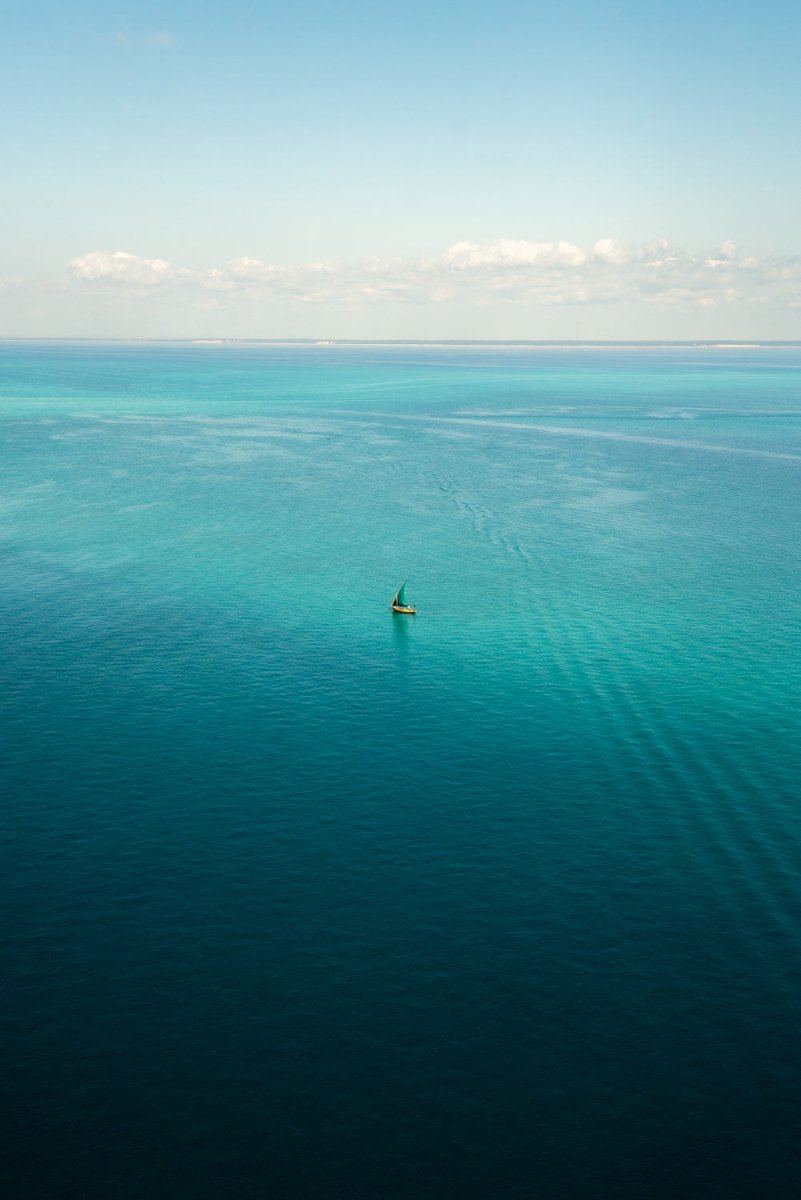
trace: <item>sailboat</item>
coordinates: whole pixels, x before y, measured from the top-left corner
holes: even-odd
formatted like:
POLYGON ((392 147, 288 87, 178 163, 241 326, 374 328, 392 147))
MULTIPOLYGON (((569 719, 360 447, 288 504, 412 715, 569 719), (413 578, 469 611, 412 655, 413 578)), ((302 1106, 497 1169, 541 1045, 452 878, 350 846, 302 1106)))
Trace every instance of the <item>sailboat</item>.
POLYGON ((398 590, 393 598, 391 607, 394 612, 409 614, 416 614, 416 606, 407 599, 406 591, 407 581, 406 580, 398 590))

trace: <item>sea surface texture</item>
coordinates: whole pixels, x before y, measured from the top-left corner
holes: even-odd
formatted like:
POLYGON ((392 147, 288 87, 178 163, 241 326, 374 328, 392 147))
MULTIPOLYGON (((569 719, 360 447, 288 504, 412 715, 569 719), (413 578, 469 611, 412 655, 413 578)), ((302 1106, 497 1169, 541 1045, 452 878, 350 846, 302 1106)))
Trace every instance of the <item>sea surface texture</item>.
POLYGON ((801 1123, 801 786, 801 347, 408 346, 4 343, 0 349, 0 587, 3 885, 5 1195, 33 1200, 199 1200, 445 1198, 775 1198, 799 1194, 801 1123), (393 616, 389 600, 407 576, 417 616, 393 616))

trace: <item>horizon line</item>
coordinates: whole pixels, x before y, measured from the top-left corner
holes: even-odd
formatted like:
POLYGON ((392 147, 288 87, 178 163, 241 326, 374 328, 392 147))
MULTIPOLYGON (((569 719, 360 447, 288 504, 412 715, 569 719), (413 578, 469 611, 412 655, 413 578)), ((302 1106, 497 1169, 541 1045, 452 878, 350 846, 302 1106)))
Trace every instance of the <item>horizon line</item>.
POLYGON ((238 345, 302 345, 329 348, 339 346, 530 346, 597 346, 640 347, 670 346, 704 348, 743 348, 801 346, 801 339, 728 339, 724 338, 706 339, 569 339, 547 338, 542 339, 488 338, 367 338, 284 337, 270 338, 238 337, 183 337, 111 336, 107 337, 46 335, 0 335, 0 343, 41 343, 45 342, 111 344, 170 344, 215 346, 238 345))

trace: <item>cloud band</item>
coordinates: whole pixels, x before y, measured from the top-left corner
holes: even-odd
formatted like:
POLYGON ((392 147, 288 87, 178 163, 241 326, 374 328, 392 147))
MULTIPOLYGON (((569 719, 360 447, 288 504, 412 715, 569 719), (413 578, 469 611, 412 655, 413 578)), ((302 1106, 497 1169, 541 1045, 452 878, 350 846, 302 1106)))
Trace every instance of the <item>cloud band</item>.
POLYGON ((734 242, 724 242, 714 253, 688 254, 663 239, 633 245, 607 237, 584 249, 567 241, 549 242, 503 239, 484 243, 457 241, 442 254, 418 260, 388 259, 346 263, 325 261, 283 266, 252 258, 237 258, 216 269, 200 270, 177 266, 162 258, 145 258, 123 251, 95 251, 72 259, 67 266, 71 277, 81 285, 144 295, 177 289, 218 295, 243 293, 310 303, 334 302, 432 304, 602 305, 636 303, 687 309, 737 305, 779 304, 785 307, 801 307, 801 258, 755 258, 742 254, 734 242))

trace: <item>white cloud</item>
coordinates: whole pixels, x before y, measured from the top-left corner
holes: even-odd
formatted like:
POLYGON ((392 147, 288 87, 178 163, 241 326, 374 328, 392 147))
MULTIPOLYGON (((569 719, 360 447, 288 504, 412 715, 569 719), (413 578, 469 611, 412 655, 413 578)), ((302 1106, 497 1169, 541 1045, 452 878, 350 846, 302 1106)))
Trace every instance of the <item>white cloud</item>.
POLYGON ((305 303, 489 304, 498 302, 532 306, 643 304, 684 309, 771 303, 789 307, 801 304, 801 258, 742 258, 734 242, 726 242, 713 254, 689 254, 661 239, 635 245, 604 237, 586 249, 567 241, 547 242, 501 239, 483 243, 459 240, 437 256, 419 260, 384 259, 345 263, 326 261, 281 265, 246 256, 204 271, 175 266, 163 258, 145 258, 123 251, 96 251, 70 260, 69 273, 80 285, 145 294, 181 289, 225 301, 225 294, 271 297, 305 303))
POLYGON ((631 260, 631 251, 627 245, 615 239, 610 238, 597 241, 592 248, 592 256, 595 260, 615 265, 621 265, 631 260))
POLYGON ((432 265, 449 265, 458 269, 538 266, 544 268, 558 266, 574 267, 583 265, 588 259, 587 253, 571 243, 564 241, 556 243, 501 239, 490 243, 481 244, 465 241, 455 243, 438 259, 432 260, 432 265))
POLYGON ((145 259, 124 251, 111 252, 95 251, 80 257, 73 258, 68 265, 77 279, 93 281, 102 280, 112 280, 123 284, 148 285, 159 283, 174 277, 174 270, 168 262, 162 259, 145 259))

